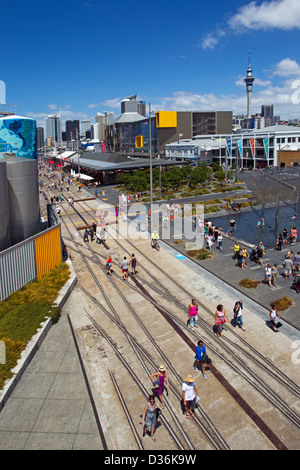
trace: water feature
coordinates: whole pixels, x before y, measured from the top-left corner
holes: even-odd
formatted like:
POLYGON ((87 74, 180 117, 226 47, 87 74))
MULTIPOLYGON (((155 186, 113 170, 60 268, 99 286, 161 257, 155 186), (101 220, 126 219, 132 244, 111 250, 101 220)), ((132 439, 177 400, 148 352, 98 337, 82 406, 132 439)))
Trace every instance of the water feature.
MULTIPOLYGON (((257 228, 257 222, 262 216, 262 210, 261 206, 255 206, 249 209, 243 210, 239 213, 232 213, 221 216, 215 216, 208 214, 205 218, 213 221, 216 226, 221 228, 223 232, 229 231, 230 225, 230 220, 234 219, 236 223, 236 227, 234 235, 237 238, 251 244, 257 245, 262 241, 266 248, 271 248, 275 247, 278 234, 275 231, 275 207, 269 207, 264 209, 264 219, 265 223, 264 228, 257 228)), ((300 214, 298 214, 296 204, 281 204, 279 208, 279 219, 278 228, 280 234, 285 227, 289 233, 291 227, 296 227, 299 233, 300 223, 300 214), (292 218, 295 214, 297 218, 292 218)))

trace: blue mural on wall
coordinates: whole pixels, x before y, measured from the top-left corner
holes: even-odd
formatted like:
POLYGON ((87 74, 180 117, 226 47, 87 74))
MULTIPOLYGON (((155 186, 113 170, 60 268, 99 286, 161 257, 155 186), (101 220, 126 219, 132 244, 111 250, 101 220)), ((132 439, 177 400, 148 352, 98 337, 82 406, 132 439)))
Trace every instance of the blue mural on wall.
POLYGON ((31 159, 37 159, 36 127, 36 121, 34 120, 17 116, 10 116, 12 117, 0 119, 0 158, 4 156, 2 152, 12 152, 20 157, 31 159))

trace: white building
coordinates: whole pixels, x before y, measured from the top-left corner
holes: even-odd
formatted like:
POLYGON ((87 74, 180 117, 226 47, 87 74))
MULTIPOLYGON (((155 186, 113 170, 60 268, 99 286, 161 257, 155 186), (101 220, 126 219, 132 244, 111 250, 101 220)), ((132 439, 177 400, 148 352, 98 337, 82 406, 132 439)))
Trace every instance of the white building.
POLYGON ((87 131, 91 129, 91 124, 90 120, 82 120, 81 123, 81 137, 82 135, 85 139, 86 131, 87 131))
POLYGON ((184 161, 188 160, 196 162, 205 162, 210 163, 215 162, 222 166, 226 163, 230 166, 236 164, 241 168, 260 168, 266 166, 280 166, 280 152, 286 150, 296 151, 300 149, 300 127, 287 126, 283 125, 277 125, 260 129, 254 129, 229 135, 212 135, 196 136, 190 139, 180 140, 166 145, 166 157, 172 160, 179 161, 184 161))
POLYGON ((59 116, 60 115, 52 114, 47 116, 49 117, 46 120, 46 137, 47 139, 52 137, 52 141, 55 142, 61 142, 61 120, 59 116))

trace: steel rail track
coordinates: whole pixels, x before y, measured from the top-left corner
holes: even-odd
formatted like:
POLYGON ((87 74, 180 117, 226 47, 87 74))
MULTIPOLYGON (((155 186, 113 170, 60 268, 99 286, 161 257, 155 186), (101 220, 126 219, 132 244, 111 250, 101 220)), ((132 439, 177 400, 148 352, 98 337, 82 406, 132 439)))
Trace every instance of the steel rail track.
MULTIPOLYGON (((264 364, 265 362, 272 370, 272 374, 276 373, 276 380, 287 388, 300 399, 300 387, 278 368, 267 358, 260 353, 250 344, 243 339, 234 331, 226 325, 224 325, 224 330, 228 331, 255 354, 255 357, 251 356, 248 352, 225 336, 224 340, 240 351, 266 372, 271 373, 264 364), (258 358, 262 359, 262 363, 258 362, 258 358)), ((150 287, 162 295, 169 298, 172 301, 177 303, 180 307, 186 311, 186 307, 173 295, 167 293, 163 285, 150 271, 143 267, 144 271, 153 279, 156 284, 159 284, 162 289, 161 291, 155 286, 152 285, 144 279, 141 280, 150 287)), ((158 269, 170 280, 188 296, 190 296, 190 294, 183 286, 178 283, 159 267, 158 269)), ((126 239, 129 244, 150 262, 153 264, 152 260, 150 260, 148 256, 136 247, 133 244, 130 240, 126 239)), ((214 315, 201 301, 197 300, 197 303, 210 315, 214 318, 214 315)), ((115 239, 114 241, 125 251, 130 255, 130 252, 115 239)), ((209 327, 209 325, 206 321, 204 324, 209 327)), ((89 209, 93 211, 93 209, 89 207, 89 209)), ((271 376, 274 380, 274 375, 271 376)))
MULTIPOLYGON (((79 216, 82 218, 83 221, 85 219, 81 216, 79 216)), ((181 288, 183 287, 181 286, 177 285, 181 288)), ((172 281, 174 282, 173 278, 172 281)), ((87 211, 86 211, 87 213, 89 212, 87 211)), ((143 254, 145 257, 144 253, 143 254)), ((71 220, 71 219, 70 218, 70 220, 71 220)), ((72 220, 72 222, 73 222, 73 221, 72 220)), ((70 233, 70 232, 69 231, 69 233, 70 233)), ((128 240, 127 239, 127 241, 128 241, 128 240)), ((136 247, 135 246, 135 248, 136 248, 136 247)), ((147 257, 146 256, 146 258, 147 258, 147 257)), ((176 281, 175 282, 176 284, 176 281)), ((224 358, 223 357, 223 359, 224 359, 224 358)))
POLYGON ((136 429, 130 414, 125 401, 123 397, 119 386, 115 377, 115 374, 111 371, 109 371, 110 376, 116 392, 125 414, 131 430, 133 434, 137 444, 139 450, 144 450, 144 447, 136 429))
MULTIPOLYGON (((230 448, 221 434, 212 422, 200 404, 198 402, 198 409, 202 417, 206 422, 209 427, 208 430, 199 419, 195 414, 194 419, 203 432, 217 450, 229 450, 230 448)), ((126 331, 124 325, 117 324, 115 318, 99 303, 97 299, 92 296, 80 283, 79 288, 89 297, 91 301, 104 311, 104 312, 112 321, 116 322, 117 326, 124 332, 126 331)), ((127 332, 131 339, 131 341, 152 367, 152 370, 157 370, 158 366, 151 357, 149 353, 145 351, 135 338, 127 332)), ((161 355, 168 367, 181 384, 184 380, 179 375, 162 351, 161 355)), ((169 381, 170 388, 180 402, 181 398, 182 398, 180 392, 173 386, 171 381, 169 381)), ((150 340, 156 348, 157 345, 152 336, 146 330, 146 333, 150 340)), ((169 409, 167 400, 166 399, 167 408, 169 409)))
MULTIPOLYGON (((122 355, 110 337, 105 331, 95 320, 87 311, 86 315, 95 328, 105 339, 111 347, 122 364, 130 375, 145 397, 148 398, 149 394, 147 390, 141 382, 129 364, 122 355)), ((173 439, 177 447, 181 450, 185 450, 183 445, 171 426, 169 424, 166 418, 162 415, 160 415, 161 419, 164 424, 170 435, 173 439)))

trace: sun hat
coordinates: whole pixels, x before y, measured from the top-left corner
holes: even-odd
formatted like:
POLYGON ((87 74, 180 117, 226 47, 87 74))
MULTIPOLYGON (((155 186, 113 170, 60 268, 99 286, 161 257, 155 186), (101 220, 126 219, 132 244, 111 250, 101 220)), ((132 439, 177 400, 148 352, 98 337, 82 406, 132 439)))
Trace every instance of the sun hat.
POLYGON ((188 375, 185 381, 188 382, 194 382, 194 380, 191 375, 188 375))
POLYGON ((165 371, 165 367, 162 365, 159 367, 159 371, 165 371))

